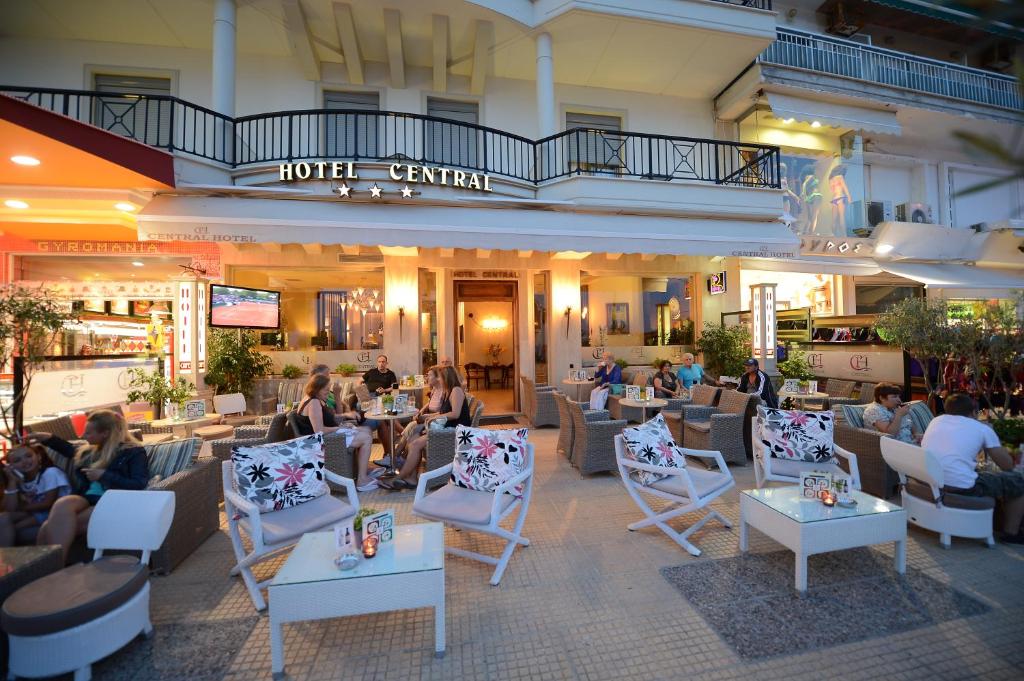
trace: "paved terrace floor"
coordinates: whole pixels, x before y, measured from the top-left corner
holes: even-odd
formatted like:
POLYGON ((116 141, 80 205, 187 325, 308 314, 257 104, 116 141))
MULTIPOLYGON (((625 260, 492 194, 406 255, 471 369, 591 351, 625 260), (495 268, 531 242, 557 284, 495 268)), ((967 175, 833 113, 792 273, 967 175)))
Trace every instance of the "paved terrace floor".
MULTIPOLYGON (((605 474, 583 479, 555 450, 557 429, 531 431, 537 454, 535 495, 525 530, 533 545, 517 551, 499 588, 489 586, 490 567, 451 556, 447 558, 447 656, 434 659, 432 611, 412 610, 285 626, 287 678, 304 680, 507 679, 511 680, 796 679, 836 675, 845 679, 1020 679, 1024 662, 1024 550, 1004 545, 988 550, 978 542, 955 539, 952 550, 940 549, 936 535, 911 528, 907 564, 990 605, 989 613, 894 635, 751 663, 743 662, 659 572, 660 568, 736 556, 738 533, 711 522, 694 539, 705 554, 694 559, 655 529, 627 532, 625 525, 641 517, 615 476, 605 474)), ((227 575, 234 560, 223 528, 169 576, 152 579, 152 614, 157 633, 152 643, 139 640, 94 667, 95 679, 149 681, 168 679, 251 681, 271 678, 267 616, 256 614, 240 580, 227 575)), ((362 504, 395 509, 399 523, 418 522, 411 514, 412 493, 377 492, 361 495, 362 504)), ((495 545, 447 529, 446 543, 496 549, 495 545)), ((734 522, 739 518, 736 490, 716 502, 717 509, 734 522)), ((749 466, 733 468, 738 489, 754 487, 753 469, 749 466)), ((752 551, 773 551, 781 547, 752 529, 752 551)), ((891 560, 892 544, 876 548, 891 560)))

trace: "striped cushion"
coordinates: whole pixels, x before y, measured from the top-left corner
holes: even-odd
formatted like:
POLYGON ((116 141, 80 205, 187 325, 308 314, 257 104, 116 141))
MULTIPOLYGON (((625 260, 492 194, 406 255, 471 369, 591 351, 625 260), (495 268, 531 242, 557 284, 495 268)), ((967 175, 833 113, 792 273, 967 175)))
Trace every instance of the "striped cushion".
POLYGON ((840 405, 845 419, 847 423, 856 428, 863 428, 864 424, 863 417, 864 411, 867 405, 851 405, 844 404, 840 405))
POLYGON ((933 418, 933 415, 926 402, 922 401, 913 401, 909 403, 910 407, 909 414, 915 432, 924 433, 933 418))
POLYGON ((188 438, 180 440, 173 440, 168 442, 147 446, 150 477, 161 480, 190 467, 201 447, 203 441, 199 438, 188 438))

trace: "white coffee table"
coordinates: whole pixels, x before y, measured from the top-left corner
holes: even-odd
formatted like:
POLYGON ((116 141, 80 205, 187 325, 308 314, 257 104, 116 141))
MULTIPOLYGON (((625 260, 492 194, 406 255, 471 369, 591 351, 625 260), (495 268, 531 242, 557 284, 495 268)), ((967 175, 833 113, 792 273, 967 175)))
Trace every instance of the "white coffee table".
POLYGON ((371 559, 360 558, 358 567, 343 572, 334 565, 336 553, 334 532, 317 532, 304 534, 269 586, 269 616, 273 673, 275 677, 284 672, 282 623, 305 621, 432 606, 435 612, 435 651, 439 658, 445 652, 444 534, 441 522, 396 526, 394 540, 380 545, 377 555, 371 559))
POLYGON ((756 528, 795 553, 795 588, 802 592, 807 591, 807 556, 815 554, 889 542, 895 542, 895 569, 900 575, 905 573, 906 524, 907 514, 903 508, 856 490, 851 494, 858 503, 854 508, 824 506, 819 500, 801 500, 799 486, 744 490, 740 494, 740 518, 739 549, 746 553, 748 546, 748 526, 756 528))

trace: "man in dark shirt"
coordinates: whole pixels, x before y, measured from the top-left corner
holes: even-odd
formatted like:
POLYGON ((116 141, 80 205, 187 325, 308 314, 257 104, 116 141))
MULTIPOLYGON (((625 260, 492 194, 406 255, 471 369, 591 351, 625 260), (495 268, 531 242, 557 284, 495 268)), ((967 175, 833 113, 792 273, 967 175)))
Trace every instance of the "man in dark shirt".
POLYGON ((382 354, 376 358, 377 367, 366 371, 363 375, 363 381, 371 394, 381 395, 390 391, 398 381, 396 374, 388 368, 388 360, 387 356, 382 354))
POLYGON ((771 408, 778 408, 778 401, 770 379, 765 373, 759 370, 759 362, 751 357, 744 362, 745 372, 740 381, 738 391, 745 393, 754 393, 759 395, 766 405, 771 408))

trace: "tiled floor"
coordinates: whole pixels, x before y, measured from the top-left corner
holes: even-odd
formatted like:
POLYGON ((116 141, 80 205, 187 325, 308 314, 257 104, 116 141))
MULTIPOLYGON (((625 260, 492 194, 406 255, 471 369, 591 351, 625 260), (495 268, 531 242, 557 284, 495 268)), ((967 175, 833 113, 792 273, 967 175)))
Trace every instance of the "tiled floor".
MULTIPOLYGON (((295 679, 537 679, 807 679, 833 675, 848 679, 1020 679, 1024 665, 1024 550, 1017 547, 984 548, 978 541, 955 540, 952 550, 940 549, 935 535, 911 529, 907 563, 991 606, 990 613, 889 636, 744 664, 661 574, 659 568, 737 555, 737 533, 712 522, 692 538, 705 554, 694 559, 656 530, 625 531, 626 524, 640 517, 614 476, 599 475, 584 479, 554 452, 556 429, 530 432, 537 449, 536 491, 525 530, 533 545, 516 553, 499 588, 488 586, 489 566, 447 557, 447 656, 434 659, 432 613, 422 609, 285 626, 287 677, 295 679)), ((271 678, 267 615, 256 615, 240 581, 227 575, 233 561, 226 535, 219 532, 170 576, 153 579, 152 612, 158 635, 152 646, 152 653, 129 665, 126 652, 97 667, 96 678, 134 679, 177 678, 246 681, 271 678), (158 633, 170 623, 221 623, 219 644, 239 650, 225 670, 202 674, 201 650, 162 640, 158 633), (226 639, 240 628, 249 632, 243 641, 226 639)), ((395 509, 400 522, 416 522, 409 511, 413 494, 378 491, 361 496, 363 504, 395 509)), ((454 546, 496 548, 496 543, 448 530, 445 541, 454 546)), ((734 522, 738 515, 737 493, 732 491, 715 505, 734 522)), ((733 468, 739 489, 754 486, 751 467, 733 468)), ((778 550, 778 545, 752 530, 753 551, 778 550)), ((891 558, 891 545, 877 549, 891 558)))

